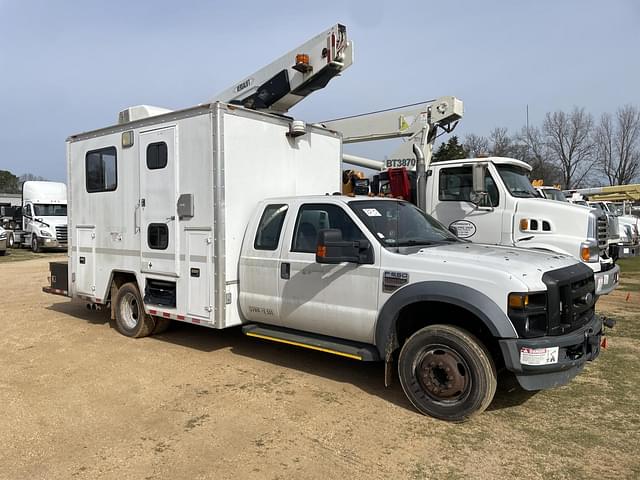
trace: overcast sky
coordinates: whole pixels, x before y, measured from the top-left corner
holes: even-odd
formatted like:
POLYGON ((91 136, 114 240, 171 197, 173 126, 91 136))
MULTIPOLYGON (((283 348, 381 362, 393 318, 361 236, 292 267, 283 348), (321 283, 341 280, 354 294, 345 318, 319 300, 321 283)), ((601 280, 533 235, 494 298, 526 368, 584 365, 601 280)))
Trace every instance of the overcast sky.
MULTIPOLYGON (((58 1, 0 0, 0 168, 20 174, 29 172, 53 180, 66 180, 65 140, 70 134, 114 124, 118 111, 130 105, 148 104, 177 109, 203 102, 333 24, 344 23, 355 45, 356 61, 344 74, 294 108, 289 114, 308 121, 317 121, 449 95, 456 95, 465 102, 465 116, 455 133, 462 135, 473 133, 485 135, 497 125, 518 131, 525 123, 528 104, 530 124, 541 124, 545 112, 582 106, 596 116, 628 103, 640 105, 640 0, 583 1, 385 1, 339 2, 223 1, 58 1)), ((351 151, 381 159, 392 152, 384 145, 361 147, 351 151)))

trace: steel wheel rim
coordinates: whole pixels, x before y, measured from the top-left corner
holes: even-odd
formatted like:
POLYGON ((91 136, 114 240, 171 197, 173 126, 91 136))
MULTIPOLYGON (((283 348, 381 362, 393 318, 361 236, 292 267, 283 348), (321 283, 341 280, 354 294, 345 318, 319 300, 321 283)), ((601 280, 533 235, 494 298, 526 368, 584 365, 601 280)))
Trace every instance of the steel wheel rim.
POLYGON ((140 316, 140 306, 136 297, 133 293, 125 293, 122 299, 120 310, 122 322, 127 329, 132 330, 137 326, 140 316))
POLYGON ((472 385, 471 372, 467 361, 456 351, 445 345, 431 345, 419 355, 415 364, 415 375, 424 393, 437 403, 448 404, 459 402, 468 396, 472 385))

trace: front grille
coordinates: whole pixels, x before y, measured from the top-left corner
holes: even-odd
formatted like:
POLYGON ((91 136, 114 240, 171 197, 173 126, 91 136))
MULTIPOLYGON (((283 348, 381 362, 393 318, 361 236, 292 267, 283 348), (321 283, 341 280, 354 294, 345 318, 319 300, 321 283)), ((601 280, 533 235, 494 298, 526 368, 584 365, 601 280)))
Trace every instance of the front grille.
POLYGON ((56 233, 56 237, 59 243, 66 244, 68 239, 68 229, 67 225, 60 225, 55 227, 56 233))
POLYGON ((598 247, 601 252, 605 250, 607 246, 609 235, 609 228, 607 219, 605 215, 600 215, 597 219, 597 239, 598 247))
POLYGON ((595 283, 592 269, 582 264, 572 266, 545 273, 542 278, 548 289, 548 335, 561 335, 575 330, 588 323, 595 313, 595 283))

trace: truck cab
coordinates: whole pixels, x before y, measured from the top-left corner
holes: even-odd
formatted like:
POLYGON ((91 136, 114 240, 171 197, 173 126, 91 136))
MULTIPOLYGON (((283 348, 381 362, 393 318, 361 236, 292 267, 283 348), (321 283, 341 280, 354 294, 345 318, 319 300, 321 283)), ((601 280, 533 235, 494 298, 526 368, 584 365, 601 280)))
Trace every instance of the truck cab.
POLYGON ((23 186, 22 227, 22 232, 14 232, 18 237, 14 239, 15 242, 29 247, 36 253, 44 248, 67 248, 67 192, 65 183, 37 181, 26 181, 23 186))
POLYGON ((462 420, 486 408, 495 390, 496 368, 505 368, 515 374, 523 389, 536 390, 566 383, 598 352, 602 321, 594 316, 595 290, 593 271, 566 254, 475 244, 456 237, 447 228, 410 203, 393 199, 337 196, 279 197, 261 202, 247 228, 239 261, 239 306, 247 335, 312 348, 360 360, 384 360, 389 364, 397 359, 400 381, 410 401, 423 413, 449 420, 462 420))
POLYGON ((595 273, 597 295, 607 294, 617 286, 619 279, 619 268, 608 254, 606 219, 601 219, 589 208, 541 198, 532 185, 528 177, 531 167, 521 160, 499 157, 456 160, 432 163, 427 174, 427 212, 444 224, 455 229, 459 237, 481 243, 537 249, 570 255, 580 260, 595 273), (478 165, 482 166, 484 182, 483 192, 473 192, 473 171, 478 165))

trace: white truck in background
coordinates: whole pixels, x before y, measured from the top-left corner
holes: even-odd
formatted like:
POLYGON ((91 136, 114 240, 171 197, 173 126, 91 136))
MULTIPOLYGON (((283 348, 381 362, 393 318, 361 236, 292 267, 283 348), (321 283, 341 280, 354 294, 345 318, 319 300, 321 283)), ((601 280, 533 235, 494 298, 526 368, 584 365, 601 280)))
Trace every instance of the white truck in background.
POLYGON ((22 197, 21 218, 15 228, 7 231, 7 242, 9 247, 14 248, 24 247, 31 248, 35 253, 45 249, 67 249, 67 191, 65 183, 42 181, 25 181, 22 187, 22 197))
POLYGON ((529 180, 530 165, 513 158, 495 157, 463 159, 431 163, 432 149, 439 129, 451 132, 463 114, 462 102, 454 97, 443 97, 426 103, 320 122, 325 127, 342 133, 345 144, 393 138, 407 138, 397 151, 384 161, 366 159, 352 155, 344 155, 345 162, 361 166, 383 170, 370 181, 375 194, 385 194, 410 200, 442 223, 455 230, 460 238, 480 243, 528 248, 571 255, 592 269, 595 275, 597 295, 608 294, 619 284, 619 268, 608 252, 608 234, 606 219, 600 218, 590 209, 540 198, 529 180))
MULTIPOLYGON (((599 354, 605 320, 595 315, 595 284, 592 270, 567 255, 467 243, 410 203, 398 199, 336 196, 341 184, 342 141, 338 133, 286 117, 220 102, 169 112, 137 107, 119 115, 119 124, 68 137, 70 240, 68 263, 51 262, 51 284, 43 291, 83 299, 93 306, 109 305, 117 330, 130 338, 163 332, 172 319, 217 329, 240 326, 247 336, 342 356, 357 361, 385 361, 385 383, 389 384, 395 362, 404 393, 419 411, 445 420, 462 421, 485 410, 494 396, 498 369, 512 371, 524 389, 537 390, 566 384, 599 354)), ((326 49, 335 43, 330 29, 326 49)))

